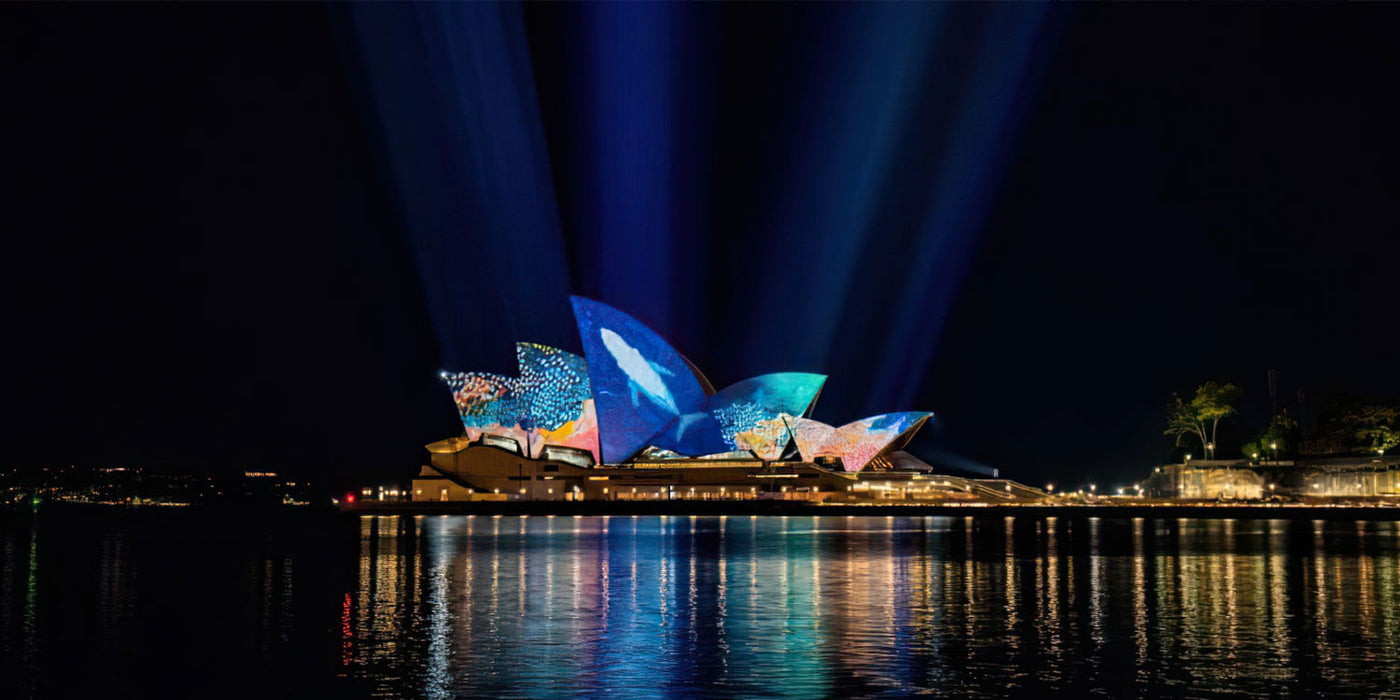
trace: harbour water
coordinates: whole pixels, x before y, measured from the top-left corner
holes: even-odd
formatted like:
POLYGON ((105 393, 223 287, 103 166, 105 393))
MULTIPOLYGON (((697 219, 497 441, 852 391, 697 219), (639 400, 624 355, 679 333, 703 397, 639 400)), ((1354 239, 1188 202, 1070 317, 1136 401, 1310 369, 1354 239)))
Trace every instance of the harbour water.
POLYGON ((103 514, 44 513, 6 521, 0 537, 0 696, 113 694, 434 697, 791 697, 945 695, 990 697, 1048 692, 1106 696, 1336 694, 1373 697, 1392 694, 1400 672, 1400 532, 1395 522, 1065 518, 343 516, 218 517, 183 513, 103 514))

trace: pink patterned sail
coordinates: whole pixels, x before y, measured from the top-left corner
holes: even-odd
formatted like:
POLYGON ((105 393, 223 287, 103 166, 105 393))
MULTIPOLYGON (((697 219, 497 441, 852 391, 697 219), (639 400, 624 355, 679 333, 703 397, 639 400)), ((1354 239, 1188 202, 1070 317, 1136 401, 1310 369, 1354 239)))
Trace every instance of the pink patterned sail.
POLYGON ((910 436, 933 414, 926 412, 900 412, 873 416, 838 427, 805 418, 793 418, 788 421, 803 460, 813 461, 818 457, 840 458, 845 472, 857 472, 867 466, 872 459, 903 436, 910 436))

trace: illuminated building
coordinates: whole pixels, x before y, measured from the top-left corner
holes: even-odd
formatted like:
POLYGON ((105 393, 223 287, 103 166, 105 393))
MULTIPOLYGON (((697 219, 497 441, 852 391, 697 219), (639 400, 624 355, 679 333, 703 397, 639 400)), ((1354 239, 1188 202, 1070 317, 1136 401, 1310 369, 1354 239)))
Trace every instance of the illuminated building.
POLYGON ((626 314, 596 301, 574 297, 572 302, 585 353, 583 357, 543 345, 517 343, 518 376, 512 377, 477 372, 443 373, 464 424, 464 435, 427 445, 431 457, 412 484, 412 500, 640 500, 780 498, 801 500, 919 498, 982 498, 990 494, 998 500, 1038 497, 1038 491, 1004 481, 987 482, 949 477, 930 477, 928 466, 901 450, 932 414, 925 412, 898 412, 870 417, 836 427, 809 418, 826 377, 818 374, 787 372, 760 375, 717 391, 694 365, 647 327, 626 314))
POLYGON ((1400 502, 1400 461, 1392 457, 1340 457, 1315 459, 1251 461, 1247 460, 1192 461, 1158 467, 1145 483, 1149 493, 1162 497, 1189 500, 1243 501, 1265 499, 1286 499, 1300 502, 1361 499, 1400 502))

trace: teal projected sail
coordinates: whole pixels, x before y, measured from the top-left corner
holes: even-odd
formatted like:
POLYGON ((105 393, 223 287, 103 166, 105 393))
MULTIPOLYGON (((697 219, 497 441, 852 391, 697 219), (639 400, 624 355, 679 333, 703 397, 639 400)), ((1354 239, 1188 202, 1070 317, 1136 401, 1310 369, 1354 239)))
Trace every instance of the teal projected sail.
POLYGON ((703 410, 677 417, 660 430, 650 441, 655 446, 692 456, 734 451, 752 451, 764 460, 778 459, 789 442, 789 432, 784 419, 807 415, 825 383, 826 376, 812 373, 784 372, 758 376, 733 384, 709 398, 703 410))

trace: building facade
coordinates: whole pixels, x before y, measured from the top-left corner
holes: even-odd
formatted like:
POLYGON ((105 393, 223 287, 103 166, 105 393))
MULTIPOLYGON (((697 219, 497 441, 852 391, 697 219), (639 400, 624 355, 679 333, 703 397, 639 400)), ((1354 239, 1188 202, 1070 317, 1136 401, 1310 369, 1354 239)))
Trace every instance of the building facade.
POLYGON ((911 411, 881 414, 834 427, 809 417, 827 377, 812 373, 780 372, 751 378, 717 391, 699 369, 647 327, 622 312, 596 301, 575 297, 572 301, 585 356, 533 343, 516 343, 518 373, 514 377, 477 372, 442 372, 464 426, 463 435, 427 445, 430 459, 413 482, 410 496, 417 501, 501 500, 638 500, 779 498, 815 501, 991 498, 1009 500, 1040 497, 1040 491, 1006 481, 982 482, 954 477, 934 477, 929 467, 901 450, 933 414, 911 411))

